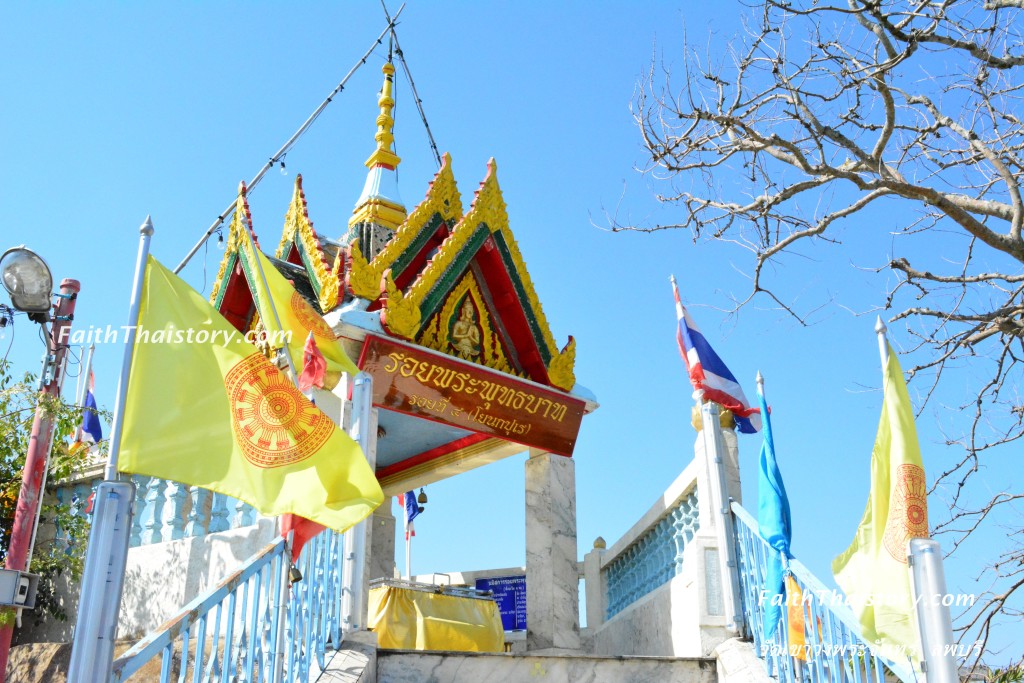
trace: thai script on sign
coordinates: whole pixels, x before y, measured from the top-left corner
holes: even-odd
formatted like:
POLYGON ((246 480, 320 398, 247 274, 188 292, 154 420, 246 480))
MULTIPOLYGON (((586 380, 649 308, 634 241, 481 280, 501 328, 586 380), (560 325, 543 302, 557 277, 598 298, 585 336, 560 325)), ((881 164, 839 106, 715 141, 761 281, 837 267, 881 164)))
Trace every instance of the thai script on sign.
MULTIPOLYGON (((561 402, 486 379, 476 378, 467 372, 441 366, 403 352, 396 351, 387 355, 382 368, 385 372, 415 379, 425 386, 432 385, 438 389, 478 397, 483 403, 468 414, 469 419, 503 431, 507 434, 523 435, 529 431, 530 425, 484 413, 495 404, 561 423, 567 414, 568 406, 561 402)), ((441 414, 450 409, 452 417, 459 417, 464 411, 449 404, 447 399, 429 400, 421 397, 411 396, 409 404, 441 414)))

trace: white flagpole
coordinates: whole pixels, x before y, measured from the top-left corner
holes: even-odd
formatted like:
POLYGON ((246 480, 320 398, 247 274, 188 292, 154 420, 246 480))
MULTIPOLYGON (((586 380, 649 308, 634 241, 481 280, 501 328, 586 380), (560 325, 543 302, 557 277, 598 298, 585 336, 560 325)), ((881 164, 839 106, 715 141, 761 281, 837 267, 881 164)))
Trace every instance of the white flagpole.
MULTIPOLYGON (((269 290, 269 286, 266 277, 258 251, 258 247, 252 237, 250 230, 250 226, 242 224, 245 239, 252 252, 254 262, 263 286, 263 290, 267 295, 267 303, 270 307, 274 322, 278 330, 284 333, 282 324, 272 297, 269 290)), ((286 342, 280 350, 284 355, 293 378, 293 382, 297 385, 299 376, 289 350, 286 342)))
MULTIPOLYGON (((280 580, 277 607, 278 611, 278 628, 275 637, 275 665, 272 674, 272 683, 279 683, 283 680, 284 664, 286 624, 288 604, 290 596, 289 571, 290 563, 289 559, 293 540, 293 532, 289 532, 286 542, 285 553, 282 557, 282 574, 280 580)), ((257 245, 250 231, 250 226, 240 219, 244 239, 251 251, 255 267, 258 272, 276 328, 283 333, 283 327, 269 288, 257 245)), ((294 383, 297 387, 299 380, 299 374, 294 364, 288 345, 285 342, 279 351, 284 355, 294 383)), ((281 516, 278 516, 276 522, 277 534, 282 532, 281 516)))
MULTIPOLYGON (((406 520, 405 526, 406 566, 406 579, 411 581, 411 535, 409 529, 410 522, 406 520)), ((404 512, 405 517, 407 518, 408 514, 404 512)))
POLYGON ((723 458, 726 448, 721 431, 719 407, 715 402, 703 401, 703 390, 697 390, 693 395, 700 405, 702 425, 701 433, 704 441, 704 451, 710 477, 711 497, 720 562, 720 570, 727 631, 743 636, 744 624, 739 603, 738 567, 736 560, 734 531, 723 458))
POLYGON ((148 215, 140 229, 140 239, 130 305, 124 351, 111 429, 108 463, 105 470, 105 480, 98 489, 80 593, 79 609, 68 675, 68 683, 91 683, 109 680, 112 666, 114 643, 124 580, 124 570, 127 554, 135 489, 132 482, 118 482, 117 466, 126 398, 150 243, 154 230, 151 219, 148 215))
POLYGON ((889 355, 888 344, 886 336, 887 328, 879 315, 876 320, 875 331, 878 337, 879 349, 883 373, 884 376, 885 367, 887 364, 889 355))
MULTIPOLYGON (((95 350, 95 344, 90 344, 84 365, 80 374, 81 386, 78 387, 77 400, 77 406, 84 409, 86 397, 89 390, 89 375, 91 371, 92 363, 95 350)), ((83 434, 83 430, 82 423, 80 422, 75 434, 75 441, 80 441, 83 434)), ((85 416, 83 411, 83 422, 85 416)))

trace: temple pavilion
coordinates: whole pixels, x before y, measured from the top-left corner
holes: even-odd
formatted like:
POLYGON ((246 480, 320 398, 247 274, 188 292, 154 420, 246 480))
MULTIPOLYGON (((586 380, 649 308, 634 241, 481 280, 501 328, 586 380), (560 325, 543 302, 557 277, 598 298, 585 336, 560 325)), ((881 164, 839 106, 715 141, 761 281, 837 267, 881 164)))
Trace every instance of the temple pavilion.
MULTIPOLYGON (((526 575, 529 586, 527 610, 533 647, 579 647, 574 470, 571 458, 583 415, 598 407, 593 396, 575 382, 575 339, 557 343, 509 224, 494 159, 488 162, 486 175, 466 207, 447 153, 420 203, 408 211, 398 190, 396 170, 402 160, 393 152, 393 64, 384 63, 374 146, 365 164, 369 170, 344 234, 325 235, 315 229, 299 175, 277 244, 257 237, 242 188, 211 297, 212 304, 242 333, 262 328, 240 246, 241 230, 250 230, 258 246, 323 319, 314 323, 314 333, 339 339, 352 359, 373 378, 373 401, 377 414, 375 472, 386 495, 395 495, 528 450, 526 575)), ((394 518, 384 510, 372 526, 370 578, 391 574, 394 562, 394 518)))

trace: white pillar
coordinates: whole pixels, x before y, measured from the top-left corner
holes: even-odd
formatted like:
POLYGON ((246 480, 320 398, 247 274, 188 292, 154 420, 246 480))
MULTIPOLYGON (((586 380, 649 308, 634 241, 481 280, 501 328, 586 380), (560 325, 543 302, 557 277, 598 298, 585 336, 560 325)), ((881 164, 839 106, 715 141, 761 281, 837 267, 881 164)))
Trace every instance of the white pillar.
POLYGON ((527 594, 527 651, 533 651, 551 648, 580 650, 579 621, 579 578, 577 562, 576 512, 575 505, 575 464, 571 458, 532 449, 525 466, 526 476, 526 572, 527 594))
POLYGON ((592 631, 604 623, 607 610, 607 580, 601 570, 601 564, 606 551, 606 542, 601 536, 594 541, 594 548, 584 556, 584 571, 587 623, 587 628, 592 631))
POLYGON ((387 496, 384 503, 371 515, 371 524, 373 531, 371 538, 371 548, 369 556, 369 574, 371 580, 383 577, 390 579, 394 577, 395 563, 395 542, 396 520, 391 508, 391 502, 394 496, 387 496))

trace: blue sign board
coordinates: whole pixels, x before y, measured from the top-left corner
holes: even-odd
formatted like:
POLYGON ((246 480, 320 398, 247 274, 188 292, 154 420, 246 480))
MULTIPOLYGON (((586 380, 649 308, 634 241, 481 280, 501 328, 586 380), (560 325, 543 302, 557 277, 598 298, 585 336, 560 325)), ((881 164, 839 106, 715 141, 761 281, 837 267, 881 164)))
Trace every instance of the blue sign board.
POLYGON ((503 629, 507 631, 526 629, 526 576, 511 576, 476 579, 476 590, 491 591, 500 611, 503 629))

